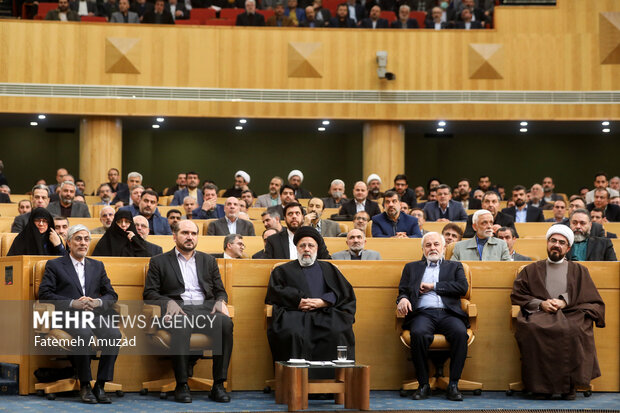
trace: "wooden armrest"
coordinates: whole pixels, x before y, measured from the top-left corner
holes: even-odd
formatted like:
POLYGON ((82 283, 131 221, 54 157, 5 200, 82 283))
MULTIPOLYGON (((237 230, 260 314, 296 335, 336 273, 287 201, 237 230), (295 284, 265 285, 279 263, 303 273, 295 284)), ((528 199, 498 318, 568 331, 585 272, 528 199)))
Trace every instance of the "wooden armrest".
POLYGON ((122 317, 128 317, 129 315, 128 305, 126 304, 124 304, 114 303, 113 307, 114 311, 122 317))
POLYGON ((520 311, 520 307, 516 305, 512 305, 511 308, 511 316, 512 318, 516 318, 518 315, 520 311))
POLYGON ((227 303, 227 307, 229 312, 229 316, 232 320, 234 317, 234 312, 235 314, 234 306, 232 305, 228 305, 227 303))
POLYGON ((477 305, 468 302, 466 310, 467 315, 471 318, 472 317, 477 317, 477 305))
POLYGON ((395 310, 395 314, 397 319, 404 319, 405 317, 405 315, 403 315, 399 314, 398 310, 395 310))
POLYGON ((266 304, 264 310, 266 319, 267 318, 271 318, 273 315, 273 306, 268 304, 266 304))
POLYGON ((143 307, 142 313, 150 318, 155 317, 161 317, 161 307, 158 305, 144 304, 143 307))
MULTIPOLYGON (((49 313, 49 319, 53 318, 52 317, 52 313, 55 309, 55 305, 51 303, 42 303, 37 301, 33 305, 33 311, 40 314, 49 313)), ((40 326, 35 329, 35 333, 49 333, 50 329, 44 326, 40 326)))

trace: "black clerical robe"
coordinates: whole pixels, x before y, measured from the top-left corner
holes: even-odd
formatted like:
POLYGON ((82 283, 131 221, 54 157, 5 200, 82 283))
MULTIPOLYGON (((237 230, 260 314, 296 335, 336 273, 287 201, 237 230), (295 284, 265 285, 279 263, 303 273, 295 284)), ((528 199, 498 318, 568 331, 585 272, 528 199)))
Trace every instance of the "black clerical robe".
POLYGON ((568 262, 567 279, 567 291, 569 299, 565 308, 553 314, 542 311, 529 312, 524 307, 534 299, 545 300, 558 297, 550 297, 546 289, 546 259, 529 265, 520 272, 515 281, 511 295, 512 304, 521 306, 521 311, 517 318, 515 336, 521 353, 522 369, 522 380, 526 390, 536 393, 561 394, 570 392, 571 385, 575 387, 588 385, 591 380, 601 375, 597 358, 593 332, 593 322, 598 327, 604 327, 604 304, 586 267, 573 262, 568 262))
POLYGON ((337 345, 344 345, 348 346, 348 359, 354 359, 355 340, 352 326, 355 320, 356 300, 352 286, 333 264, 321 261, 315 262, 316 268, 305 272, 297 260, 276 267, 271 273, 265 303, 273 305, 272 320, 267 333, 274 361, 283 361, 293 358, 303 358, 309 360, 334 360, 337 356, 337 345), (298 308, 301 298, 322 298, 327 302, 333 301, 332 305, 312 311, 302 311, 298 308), (322 272, 323 284, 317 276, 317 268, 322 272))

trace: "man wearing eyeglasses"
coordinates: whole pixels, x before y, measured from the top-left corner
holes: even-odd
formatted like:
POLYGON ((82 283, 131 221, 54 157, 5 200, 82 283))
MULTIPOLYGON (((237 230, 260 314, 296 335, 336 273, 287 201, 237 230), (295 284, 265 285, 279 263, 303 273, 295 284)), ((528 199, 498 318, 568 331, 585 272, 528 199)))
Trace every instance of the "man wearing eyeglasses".
POLYGON ((564 400, 575 400, 575 388, 589 385, 591 380, 601 375, 596 354, 593 331, 593 324, 600 328, 605 327, 604 314, 604 303, 586 267, 566 259, 574 246, 575 234, 567 225, 557 224, 550 227, 546 235, 548 259, 539 261, 529 265, 520 272, 515 280, 511 297, 512 304, 520 306, 521 310, 517 318, 515 336, 521 353, 522 367, 522 378, 525 390, 549 399, 554 394, 560 394, 564 400))

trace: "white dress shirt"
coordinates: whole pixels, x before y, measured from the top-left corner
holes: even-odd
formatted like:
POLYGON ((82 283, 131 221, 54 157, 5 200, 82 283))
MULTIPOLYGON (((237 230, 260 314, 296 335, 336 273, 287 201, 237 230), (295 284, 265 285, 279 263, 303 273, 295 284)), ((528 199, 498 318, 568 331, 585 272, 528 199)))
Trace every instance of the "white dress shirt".
POLYGON ((195 256, 196 256, 195 250, 190 260, 186 260, 179 250, 175 246, 175 251, 185 286, 185 292, 180 295, 185 304, 198 305, 204 303, 205 295, 198 281, 195 256))
POLYGON ((85 276, 84 263, 84 259, 81 261, 76 260, 73 256, 69 255, 71 260, 78 277, 82 290, 82 294, 85 295, 85 276))
POLYGON ((229 232, 229 234, 236 234, 237 232, 236 227, 237 229, 237 225, 238 217, 237 220, 236 218, 234 222, 229 220, 228 217, 225 217, 225 221, 226 220, 229 232))
POLYGON ((367 201, 365 200, 361 202, 361 203, 356 200, 355 201, 356 209, 356 213, 360 212, 364 212, 365 210, 365 204, 367 201))
POLYGON ((299 258, 298 257, 298 255, 296 247, 293 241, 294 235, 288 228, 287 230, 289 242, 289 248, 290 258, 291 260, 299 258))

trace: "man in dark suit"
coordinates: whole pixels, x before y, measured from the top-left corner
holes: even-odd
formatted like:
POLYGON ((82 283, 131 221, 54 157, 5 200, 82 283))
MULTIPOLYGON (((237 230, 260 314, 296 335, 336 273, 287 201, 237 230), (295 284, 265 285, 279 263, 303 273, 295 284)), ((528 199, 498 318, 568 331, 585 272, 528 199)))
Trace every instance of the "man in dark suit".
POLYGON ((363 28, 376 29, 385 28, 389 28, 389 24, 387 20, 380 17, 381 9, 378 5, 374 5, 370 10, 369 17, 361 20, 360 27, 363 28))
POLYGON ((366 15, 366 11, 364 7, 361 3, 356 0, 346 0, 348 11, 348 17, 354 21, 356 25, 359 25, 360 23, 366 15))
MULTIPOLYGON (((593 227, 595 223, 599 223, 597 224, 602 225, 605 223, 604 210, 600 208, 595 208, 591 211, 590 211, 592 223, 593 227)), ((612 238, 617 238, 617 234, 609 232, 605 230, 602 231, 604 231, 602 237, 607 238, 614 239, 612 238)))
POLYGON ((574 234, 574 243, 567 255, 568 259, 574 261, 617 261, 616 255, 613 246, 612 241, 608 238, 596 237, 591 235, 591 219, 589 211, 582 209, 578 209, 571 213, 569 219, 570 227, 574 234))
POLYGON ((139 15, 142 22, 145 14, 152 12, 154 9, 154 4, 145 0, 137 0, 131 5, 131 10, 139 15))
POLYGON ((437 6, 432 8, 428 14, 424 24, 426 29, 442 30, 447 29, 454 28, 453 24, 454 22, 454 11, 452 7, 449 7, 445 12, 445 20, 444 17, 444 10, 440 7, 437 6))
POLYGON ((178 206, 182 205, 184 200, 186 196, 194 196, 199 206, 202 206, 203 200, 203 192, 198 188, 200 181, 198 173, 191 171, 186 174, 186 187, 182 189, 175 191, 173 198, 170 204, 172 206, 178 206))
POLYGON ((83 403, 112 403, 104 391, 105 382, 113 379, 114 367, 119 348, 115 344, 102 349, 102 353, 99 363, 96 382, 94 388, 90 387, 91 373, 90 365, 91 359, 90 340, 94 336, 100 339, 111 339, 114 343, 122 337, 118 328, 108 327, 102 323, 102 318, 114 314, 113 307, 118 298, 106 273, 103 263, 86 257, 91 239, 89 230, 84 225, 75 225, 68 230, 68 242, 69 254, 47 262, 44 275, 39 288, 39 299, 43 301, 52 301, 56 306, 56 310, 72 312, 85 311, 94 312, 95 316, 93 323, 96 328, 82 327, 75 327, 64 329, 75 338, 85 344, 75 351, 80 354, 71 355, 71 360, 80 381, 80 397, 83 403))
POLYGON ((338 5, 337 10, 336 16, 331 18, 328 27, 335 28, 353 28, 357 27, 355 21, 349 17, 348 6, 343 3, 338 5))
POLYGON ((514 246, 516 238, 516 233, 514 228, 508 227, 501 227, 497 232, 497 238, 505 241, 508 247, 510 255, 512 261, 532 261, 531 258, 520 254, 516 252, 514 246))
POLYGON ((210 223, 207 229, 207 235, 220 235, 237 234, 247 236, 255 236, 255 230, 253 224, 249 221, 238 218, 239 211, 239 199, 235 197, 228 197, 224 206, 225 217, 219 219, 210 223))
POLYGON ((140 215, 144 216, 149 221, 149 234, 156 235, 171 235, 172 233, 170 226, 166 218, 161 216, 157 208, 157 205, 159 197, 155 191, 149 189, 143 192, 140 200, 139 207, 140 215))
POLYGON ((64 181, 60 186, 59 201, 51 202, 47 207, 48 211, 54 216, 75 217, 86 217, 90 218, 90 213, 87 205, 81 202, 74 202, 76 188, 74 183, 70 181, 64 181))
POLYGON ((306 27, 311 28, 324 27, 326 22, 331 18, 327 9, 321 9, 321 14, 322 20, 317 19, 318 15, 313 6, 307 6, 305 9, 305 18, 299 23, 299 27, 306 27), (326 14, 327 18, 324 17, 323 14, 326 14))
MULTIPOLYGON (((303 223, 304 213, 301 205, 297 203, 290 203, 284 207, 284 219, 287 227, 280 232, 267 238, 265 246, 265 255, 267 259, 297 259, 296 252, 297 250, 293 242, 294 233, 301 228, 303 223)), ((322 236, 318 246, 318 259, 332 259, 323 240, 322 236)))
POLYGON ((233 344, 233 324, 229 316, 227 305, 228 297, 224 287, 216 260, 212 256, 196 250, 198 234, 198 228, 195 223, 189 220, 183 220, 176 226, 173 236, 176 247, 170 251, 151 259, 145 283, 143 299, 161 304, 164 318, 169 320, 182 315, 189 317, 216 317, 214 324, 221 326, 221 331, 212 331, 207 322, 203 329, 198 322, 193 328, 189 324, 169 330, 171 334, 172 363, 176 381, 175 398, 177 402, 190 403, 192 399, 187 382, 197 358, 190 355, 189 346, 192 332, 199 332, 207 334, 221 334, 221 354, 213 354, 213 387, 210 393, 210 398, 218 402, 230 402, 230 396, 225 392, 223 384, 226 380, 233 344))
MULTIPOLYGON (((493 230, 496 234, 500 227, 510 227, 514 228, 514 220, 509 216, 499 211, 499 196, 496 192, 489 190, 484 194, 482 202, 482 209, 488 210, 493 215, 494 219, 493 230)), ((474 229, 473 230, 472 219, 473 215, 469 215, 467 220, 466 227, 462 238, 473 238, 476 233, 474 229)), ((518 237, 517 233, 516 237, 518 237)))
POLYGON ((137 215, 133 217, 133 221, 139 236, 143 239, 146 244, 147 251, 149 252, 149 256, 152 257, 163 253, 162 247, 147 241, 149 233, 149 225, 147 219, 141 215, 137 215))
POLYGON ((401 213, 401 197, 394 191, 387 191, 384 195, 384 212, 372 218, 372 237, 395 238, 418 238, 422 236, 418 223, 417 218, 403 213, 401 213))
POLYGON ((426 220, 431 222, 435 221, 442 222, 463 222, 467 220, 467 215, 463 207, 460 202, 450 199, 452 192, 450 187, 446 184, 442 184, 436 189, 437 201, 433 201, 427 202, 424 206, 424 211, 426 215, 426 220))
MULTIPOLYGON (((134 188, 142 186, 143 176, 138 172, 133 171, 128 174, 127 184, 118 181, 118 177, 114 177, 114 170, 118 176, 118 172, 114 167, 108 172, 108 179, 110 179, 109 183, 116 194, 112 202, 119 207, 126 206, 131 204, 130 200, 131 192, 134 188), (113 178, 116 183, 114 187, 112 183, 113 178)), ((148 4, 152 6, 149 2, 148 4)))
POLYGON ((79 15, 74 11, 70 9, 69 4, 69 0, 58 0, 58 9, 50 10, 45 17, 45 20, 62 21, 80 21, 79 15), (64 19, 60 17, 64 15, 64 19))
POLYGON ((355 182, 353 189, 353 199, 350 200, 343 204, 339 211, 339 215, 348 217, 348 219, 352 219, 357 212, 363 211, 367 212, 370 217, 372 217, 381 213, 379 205, 375 202, 367 198, 368 196, 368 191, 366 183, 362 181, 355 182))
POLYGON ((594 192, 594 201, 587 205, 587 210, 592 211, 595 207, 604 210, 604 216, 608 222, 620 222, 620 206, 616 205, 610 203, 610 196, 608 191, 604 188, 597 188, 594 192))
MULTIPOLYGON (((44 185, 36 185, 32 190, 31 200, 32 206, 32 210, 39 207, 43 208, 47 208, 49 204, 49 194, 48 187, 44 185)), ((30 212, 16 216, 12 224, 11 228, 11 232, 18 233, 22 231, 28 222, 30 216, 30 212)))
POLYGON ((467 293, 468 283, 461 263, 442 259, 445 246, 442 236, 435 232, 429 232, 422 238, 423 260, 406 264, 400 281, 397 302, 398 313, 405 318, 402 329, 411 331, 411 356, 420 386, 412 398, 419 400, 428 398, 431 394, 428 370, 428 349, 432 342, 435 334, 443 334, 450 344, 450 379, 447 391, 447 399, 462 402, 463 398, 457 386, 466 360, 469 322, 467 315, 461 308, 460 297, 467 293))
POLYGON ((190 18, 190 12, 186 8, 184 0, 180 2, 177 0, 169 0, 166 8, 170 13, 175 21, 178 20, 185 20, 190 18))
POLYGON ((515 206, 504 208, 501 212, 511 217, 516 222, 544 222, 545 220, 543 212, 541 209, 533 206, 528 206, 526 202, 526 188, 521 185, 516 185, 512 191, 512 199, 515 204, 515 206))
MULTIPOLYGON (((204 219, 221 218, 225 216, 224 207, 223 205, 217 203, 217 186, 210 183, 208 183, 203 186, 202 195, 200 206, 192 211, 191 219, 204 219)), ((181 203, 185 203, 184 199, 181 203)))
MULTIPOLYGON (((264 230, 262 236, 264 244, 265 246, 267 238, 278 233, 279 232, 275 229, 271 228, 264 230)), ((252 254, 252 259, 266 259, 265 249, 262 249, 254 254, 253 256, 252 254)))
POLYGON ((410 18, 410 8, 407 4, 403 4, 399 7, 398 14, 398 19, 391 24, 391 28, 398 29, 410 29, 419 28, 419 24, 417 20, 410 18))
POLYGON ((463 9, 460 15, 461 20, 456 22, 455 29, 463 29, 467 30, 476 29, 482 29, 483 27, 480 21, 472 21, 472 12, 468 9, 463 9))
POLYGON ((235 26, 265 26, 265 20, 263 15, 256 12, 256 4, 255 0, 245 0, 245 12, 237 15, 236 22, 235 26))
POLYGON ((479 199, 473 198, 471 191, 471 184, 468 178, 461 178, 457 183, 457 187, 459 195, 458 201, 459 201, 465 210, 472 209, 482 209, 481 202, 479 199))
POLYGON ((408 181, 406 175, 402 174, 398 174, 394 179, 394 187, 389 191, 394 191, 398 193, 402 202, 406 202, 410 208, 414 208, 420 205, 417 205, 417 198, 414 190, 408 187, 408 181))

